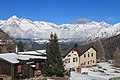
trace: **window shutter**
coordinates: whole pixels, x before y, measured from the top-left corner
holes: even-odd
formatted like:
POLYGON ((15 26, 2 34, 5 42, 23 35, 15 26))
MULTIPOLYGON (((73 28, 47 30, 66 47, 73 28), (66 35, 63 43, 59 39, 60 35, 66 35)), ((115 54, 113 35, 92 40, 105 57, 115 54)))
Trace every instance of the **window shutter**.
POLYGON ((22 68, 20 64, 18 67, 18 73, 22 72, 21 71, 21 67, 22 68))
POLYGON ((39 63, 36 63, 36 69, 39 69, 39 63))

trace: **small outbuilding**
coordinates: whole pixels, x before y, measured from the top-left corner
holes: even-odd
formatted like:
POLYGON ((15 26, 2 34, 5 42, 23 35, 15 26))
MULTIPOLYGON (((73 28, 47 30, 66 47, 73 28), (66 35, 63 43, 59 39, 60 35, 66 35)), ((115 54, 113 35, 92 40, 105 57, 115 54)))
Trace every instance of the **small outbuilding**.
POLYGON ((29 78, 41 75, 41 71, 43 67, 43 65, 46 59, 46 54, 45 50, 40 50, 36 51, 32 51, 24 52, 12 53, 8 53, 0 54, 0 75, 6 75, 11 77, 11 80, 17 80, 27 78, 29 78))

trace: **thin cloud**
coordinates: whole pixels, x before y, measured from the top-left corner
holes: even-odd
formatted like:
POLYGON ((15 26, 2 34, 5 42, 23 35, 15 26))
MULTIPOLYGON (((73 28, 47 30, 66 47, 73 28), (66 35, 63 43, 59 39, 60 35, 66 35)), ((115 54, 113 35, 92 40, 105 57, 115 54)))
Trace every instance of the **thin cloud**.
POLYGON ((105 19, 107 20, 112 20, 112 17, 108 17, 108 18, 105 19))
POLYGON ((81 18, 74 20, 74 23, 77 24, 85 24, 90 22, 90 19, 86 18, 81 18))

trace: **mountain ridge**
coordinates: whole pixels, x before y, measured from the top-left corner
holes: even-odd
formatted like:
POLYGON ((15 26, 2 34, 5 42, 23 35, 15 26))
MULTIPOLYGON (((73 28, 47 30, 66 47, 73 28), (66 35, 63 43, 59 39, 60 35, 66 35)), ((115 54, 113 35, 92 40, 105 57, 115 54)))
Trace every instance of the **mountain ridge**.
POLYGON ((49 38, 49 34, 52 32, 58 33, 57 34, 60 39, 65 38, 65 39, 68 38, 80 38, 82 42, 83 41, 86 41, 84 40, 88 41, 95 40, 97 38, 106 38, 120 34, 120 23, 114 24, 115 25, 108 24, 103 21, 101 22, 97 22, 93 21, 89 23, 83 24, 65 24, 57 25, 53 23, 42 21, 32 21, 28 19, 23 18, 19 18, 14 15, 14 16, 11 17, 7 20, 0 20, 0 27, 3 31, 8 32, 14 37, 17 38, 28 38, 32 39, 37 38, 37 39, 42 38, 49 38))

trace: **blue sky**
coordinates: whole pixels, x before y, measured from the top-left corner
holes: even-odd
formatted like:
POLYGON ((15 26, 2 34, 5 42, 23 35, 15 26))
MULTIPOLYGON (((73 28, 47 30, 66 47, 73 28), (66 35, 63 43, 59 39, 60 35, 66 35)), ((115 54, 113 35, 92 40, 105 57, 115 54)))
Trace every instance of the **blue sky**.
POLYGON ((26 18, 31 20, 34 21, 38 20, 41 21, 41 20, 44 21, 52 22, 58 24, 69 23, 73 23, 76 19, 83 18, 87 18, 91 20, 92 21, 104 21, 108 23, 113 24, 120 22, 120 0, 0 0, 0 20, 4 20, 7 19, 12 16, 15 15, 20 18, 26 18))

